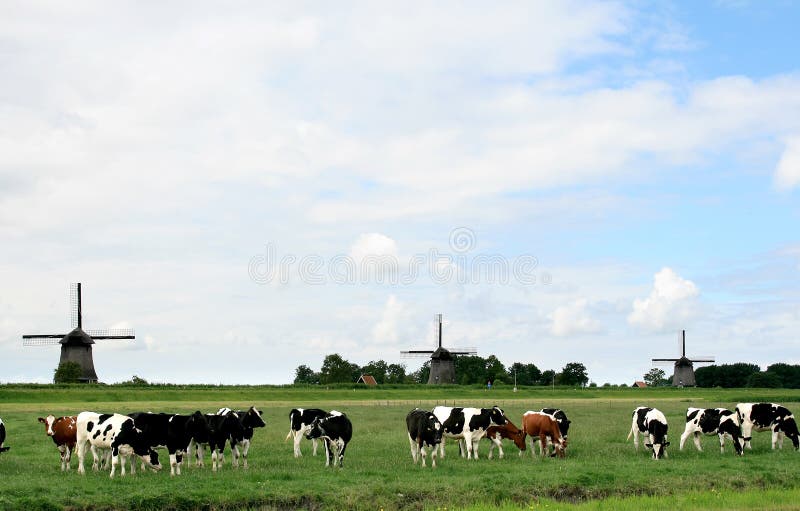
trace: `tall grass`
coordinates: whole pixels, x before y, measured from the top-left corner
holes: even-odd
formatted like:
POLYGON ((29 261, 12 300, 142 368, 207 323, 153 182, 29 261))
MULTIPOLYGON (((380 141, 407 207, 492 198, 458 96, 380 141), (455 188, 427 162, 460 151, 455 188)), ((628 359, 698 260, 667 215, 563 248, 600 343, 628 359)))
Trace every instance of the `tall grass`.
MULTIPOLYGON (((774 400, 796 409, 800 400, 799 391, 696 389, 520 389, 501 388, 488 391, 478 387, 355 388, 225 387, 10 386, 0 386, 0 414, 7 426, 10 451, 0 456, 0 509, 276 509, 430 509, 474 506, 519 508, 589 502, 599 506, 638 496, 666 505, 677 500, 742 491, 797 494, 800 454, 790 449, 772 452, 768 433, 755 434, 754 449, 741 458, 719 452, 717 438, 704 438, 705 453, 696 452, 691 442, 682 453, 677 448, 687 406, 734 406, 737 401, 774 400), (36 418, 47 413, 72 414, 85 410, 128 412, 145 410, 179 412, 214 411, 221 406, 244 407, 254 404, 264 411, 267 427, 256 432, 248 471, 231 469, 229 454, 224 468, 214 475, 209 467, 184 469, 183 476, 171 478, 168 473, 140 473, 109 481, 107 473, 76 474, 60 472, 57 451, 36 418), (563 407, 573 421, 567 459, 532 459, 528 451, 521 460, 512 444, 505 445, 505 459, 468 461, 458 457, 453 442, 436 470, 412 465, 404 419, 408 410, 418 405, 428 407, 445 402, 449 404, 499 404, 518 426, 523 411, 549 406, 563 407), (295 406, 335 408, 349 414, 355 430, 342 470, 325 468, 323 456, 310 457, 310 442, 303 440, 303 458, 293 459, 291 444, 283 442, 288 430, 288 411, 295 406), (669 459, 653 461, 644 450, 636 453, 626 439, 633 407, 644 404, 657 406, 665 413, 671 425, 669 459)), ((480 452, 484 457, 488 447, 482 444, 480 452)))

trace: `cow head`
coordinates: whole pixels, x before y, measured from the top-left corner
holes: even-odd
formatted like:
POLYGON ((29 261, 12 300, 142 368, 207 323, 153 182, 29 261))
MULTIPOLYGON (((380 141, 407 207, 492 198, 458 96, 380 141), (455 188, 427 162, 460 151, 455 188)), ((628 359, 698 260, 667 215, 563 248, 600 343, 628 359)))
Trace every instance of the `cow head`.
POLYGON ((551 457, 556 457, 565 458, 565 453, 567 446, 567 439, 562 436, 557 441, 553 442, 553 447, 554 445, 555 450, 551 457))
POLYGON ((437 444, 441 442, 442 435, 444 431, 443 427, 441 423, 433 413, 429 413, 426 418, 425 430, 431 440, 433 444, 437 444))
POLYGON ((502 409, 497 406, 493 406, 490 411, 490 419, 492 423, 498 425, 502 426, 507 424, 508 420, 504 413, 502 409))
POLYGON ((253 406, 243 415, 242 424, 246 427, 254 428, 258 428, 265 427, 265 423, 262 417, 262 412, 258 410, 253 406))
POLYGON ((305 434, 306 438, 311 440, 321 438, 327 435, 325 428, 325 424, 329 417, 317 417, 313 422, 310 427, 305 434))
POLYGON ((509 420, 508 420, 505 426, 509 437, 520 451, 526 451, 526 433, 522 430, 518 428, 509 420))
POLYGON ((779 424, 780 430, 784 432, 787 437, 792 441, 793 445, 796 450, 800 450, 800 433, 796 422, 793 416, 789 414, 789 416, 783 418, 779 424))
POLYGON ((53 436, 54 434, 52 427, 55 421, 55 417, 53 415, 49 415, 45 418, 39 417, 38 422, 45 424, 46 434, 49 436, 53 436))

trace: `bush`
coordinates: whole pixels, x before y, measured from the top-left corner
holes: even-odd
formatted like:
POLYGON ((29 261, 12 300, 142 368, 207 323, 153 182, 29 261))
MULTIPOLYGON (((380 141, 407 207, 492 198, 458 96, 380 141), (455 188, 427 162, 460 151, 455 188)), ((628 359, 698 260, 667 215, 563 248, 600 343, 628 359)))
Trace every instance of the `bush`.
POLYGON ((78 383, 82 374, 82 367, 76 362, 69 361, 60 364, 54 371, 53 382, 57 384, 64 383, 78 383))

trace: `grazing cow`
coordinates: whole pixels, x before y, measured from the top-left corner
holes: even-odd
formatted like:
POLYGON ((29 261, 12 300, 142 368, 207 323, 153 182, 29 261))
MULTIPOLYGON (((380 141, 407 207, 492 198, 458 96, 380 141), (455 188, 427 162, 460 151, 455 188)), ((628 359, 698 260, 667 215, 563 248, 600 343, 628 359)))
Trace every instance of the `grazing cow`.
POLYGON ((5 426, 1 418, 0 420, 0 453, 10 450, 10 447, 4 446, 3 445, 4 442, 6 437, 6 431, 5 426))
POLYGON ((730 437, 733 443, 736 454, 742 455, 743 451, 742 447, 743 441, 741 435, 739 422, 735 413, 724 408, 716 408, 704 409, 691 407, 687 410, 685 431, 681 436, 679 449, 683 450, 686 441, 691 435, 697 450, 702 451, 700 438, 701 434, 712 435, 718 435, 720 444, 721 453, 724 453, 724 444, 726 436, 730 437))
MULTIPOLYGON (((544 408, 539 411, 553 416, 556 420, 558 424, 561 435, 565 441, 568 441, 568 435, 569 429, 571 422, 567 417, 565 413, 561 409, 555 408, 544 408)), ((550 447, 553 447, 552 443, 550 447)))
POLYGON ((491 425, 504 426, 508 421, 502 409, 496 406, 492 408, 467 408, 438 406, 433 409, 433 413, 442 424, 444 428, 443 438, 439 446, 440 458, 444 458, 445 449, 445 437, 464 440, 467 459, 473 458, 478 460, 478 446, 481 438, 485 436, 488 429, 491 425))
POLYGON ((69 470, 70 466, 71 456, 76 444, 77 438, 77 416, 68 416, 56 417, 51 414, 46 417, 39 417, 37 421, 44 424, 47 436, 52 438, 60 454, 62 471, 69 470))
POLYGON ((262 417, 262 413, 253 406, 246 411, 238 410, 234 411, 228 408, 221 408, 216 415, 224 415, 232 413, 237 417, 242 427, 241 449, 238 445, 231 444, 233 459, 232 463, 234 467, 239 467, 239 457, 243 457, 243 468, 248 469, 248 454, 250 446, 254 433, 254 428, 260 428, 266 425, 262 417))
POLYGON ((668 425, 665 417, 662 412, 655 408, 643 407, 637 407, 633 412, 631 429, 627 438, 629 440, 632 434, 636 451, 638 451, 639 442, 638 433, 647 439, 645 445, 648 449, 652 449, 652 455, 653 459, 660 459, 667 456, 666 451, 666 447, 671 444, 667 440, 668 425))
MULTIPOLYGON (((294 458, 302 456, 300 448, 300 442, 306 433, 310 428, 312 423, 318 418, 327 416, 329 412, 319 409, 314 408, 308 409, 299 408, 291 410, 289 414, 290 424, 290 430, 286 437, 286 441, 293 437, 294 447, 294 458)), ((318 440, 312 438, 313 455, 316 457, 318 440)))
POLYGON ((490 441, 488 456, 490 460, 493 456, 493 451, 496 446, 499 450, 499 458, 503 459, 504 455, 501 439, 508 439, 512 440, 519 450, 521 455, 522 451, 526 450, 525 435, 523 431, 515 426, 509 419, 506 424, 501 426, 490 426, 487 430, 485 438, 490 441))
MULTIPOLYGON (((92 412, 81 412, 77 417, 77 438, 78 470, 80 474, 85 474, 84 460, 87 443, 89 445, 94 456, 93 469, 97 470, 97 448, 111 449, 111 473, 109 477, 113 478, 121 455, 123 459, 121 475, 125 476, 125 461, 132 453, 138 456, 149 466, 155 470, 160 470, 161 466, 158 460, 158 454, 151 448, 145 435, 136 427, 132 418, 119 414, 100 414, 92 412)), ((132 474, 134 469, 132 464, 132 474)))
POLYGON ((531 455, 534 456, 535 440, 539 439, 539 452, 541 457, 544 457, 548 443, 552 444, 555 449, 554 456, 564 457, 567 445, 567 441, 562 435, 557 421, 554 416, 545 413, 533 411, 528 411, 523 414, 522 421, 522 429, 525 435, 530 436, 531 455))
POLYGON ((224 451, 226 443, 230 442, 232 451, 238 449, 238 445, 241 444, 244 438, 244 429, 238 417, 235 413, 228 413, 224 415, 210 414, 205 415, 209 428, 208 442, 198 442, 193 440, 192 443, 197 445, 197 466, 204 466, 203 458, 204 452, 204 446, 208 445, 211 453, 212 465, 212 470, 217 472, 217 469, 222 467, 224 460, 224 451))
POLYGON ((346 448, 352 436, 352 424, 345 414, 332 409, 327 416, 315 419, 310 428, 306 433, 307 439, 323 439, 326 452, 326 466, 337 466, 342 467, 346 448))
POLYGON ((148 445, 153 448, 166 448, 169 452, 171 476, 180 475, 180 471, 182 459, 188 450, 189 443, 193 440, 202 443, 208 441, 210 430, 205 417, 199 410, 191 415, 170 414, 162 413, 133 413, 128 415, 134 419, 135 426, 142 431, 148 445))
POLYGON ((431 447, 431 459, 432 467, 436 468, 436 453, 437 445, 441 442, 443 429, 440 421, 431 412, 415 408, 406 416, 406 421, 412 458, 415 465, 419 456, 421 453, 422 467, 426 467, 425 456, 426 458, 425 446, 431 447))
POLYGON ((788 436, 792 442, 796 450, 800 450, 800 435, 797 424, 793 415, 788 409, 780 405, 772 403, 738 403, 735 410, 741 426, 745 448, 752 449, 750 442, 752 430, 761 431, 772 430, 772 449, 778 448, 782 449, 784 435, 788 436))

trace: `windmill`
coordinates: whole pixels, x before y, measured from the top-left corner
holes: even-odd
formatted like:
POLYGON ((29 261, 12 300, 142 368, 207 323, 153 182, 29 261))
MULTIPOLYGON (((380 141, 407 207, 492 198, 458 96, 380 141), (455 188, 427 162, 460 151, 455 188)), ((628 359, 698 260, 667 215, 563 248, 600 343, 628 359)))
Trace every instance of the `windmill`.
POLYGON ((72 330, 66 334, 41 334, 23 335, 23 346, 47 346, 61 344, 61 353, 59 365, 68 362, 76 362, 81 368, 81 375, 79 381, 85 383, 94 383, 98 381, 93 362, 92 353, 92 346, 96 340, 114 340, 135 339, 134 329, 124 329, 84 330, 82 323, 81 283, 71 284, 70 295, 72 330))
POLYGON ((681 358, 656 358, 652 359, 652 363, 661 363, 674 362, 673 386, 696 386, 695 373, 694 375, 693 363, 715 363, 714 357, 699 357, 691 359, 686 356, 685 337, 685 330, 682 330, 681 345, 681 358))
POLYGON ((431 362, 428 384, 456 384, 454 361, 454 357, 458 355, 477 355, 476 348, 455 348, 447 349, 442 346, 442 314, 435 315, 435 321, 438 325, 438 348, 435 350, 415 350, 401 351, 401 355, 407 358, 423 357, 429 354, 431 362))

